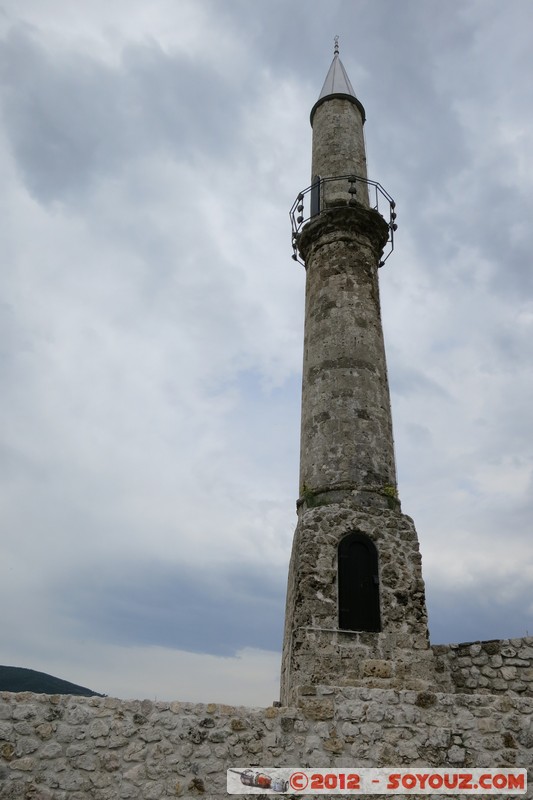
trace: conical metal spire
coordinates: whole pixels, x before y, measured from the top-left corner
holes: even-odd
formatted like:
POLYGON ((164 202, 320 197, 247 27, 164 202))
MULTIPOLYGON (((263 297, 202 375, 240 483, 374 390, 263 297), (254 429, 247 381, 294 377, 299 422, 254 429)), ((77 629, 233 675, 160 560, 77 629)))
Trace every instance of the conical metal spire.
POLYGON ((328 95, 335 94, 347 94, 355 97, 355 93, 341 60, 337 51, 333 59, 320 94, 319 99, 328 95))
POLYGON ((339 56, 339 51, 338 38, 336 35, 335 39, 334 56, 318 99, 311 112, 311 125, 317 107, 325 101, 334 97, 347 99, 356 104, 360 111, 364 122, 366 117, 364 108, 356 96, 350 80, 339 56))

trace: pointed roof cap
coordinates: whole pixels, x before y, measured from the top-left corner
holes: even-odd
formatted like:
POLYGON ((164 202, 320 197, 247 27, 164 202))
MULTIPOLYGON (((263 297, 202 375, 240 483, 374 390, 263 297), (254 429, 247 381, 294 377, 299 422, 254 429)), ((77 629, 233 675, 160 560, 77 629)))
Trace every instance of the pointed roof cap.
POLYGON ((358 107, 364 124, 366 117, 364 108, 356 96, 346 71, 339 56, 338 41, 338 37, 335 37, 335 44, 334 57, 328 72, 320 94, 318 99, 311 111, 310 119, 312 125, 314 114, 317 107, 327 100, 334 98, 341 98, 346 99, 354 103, 358 107))
POLYGON ((328 95, 338 93, 351 95, 355 97, 355 93, 338 53, 335 54, 320 94, 319 99, 328 95))

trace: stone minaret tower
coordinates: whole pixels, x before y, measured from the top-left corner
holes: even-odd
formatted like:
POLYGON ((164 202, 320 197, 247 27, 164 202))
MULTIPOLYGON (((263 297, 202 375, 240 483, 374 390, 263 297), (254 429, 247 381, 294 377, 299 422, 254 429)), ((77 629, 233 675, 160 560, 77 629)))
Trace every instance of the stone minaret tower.
POLYGON ((311 187, 297 197, 293 210, 295 260, 302 260, 306 269, 306 294, 298 519, 289 571, 280 697, 284 705, 293 704, 314 684, 333 686, 359 685, 424 688, 431 678, 432 656, 429 647, 424 588, 417 535, 412 520, 401 513, 397 490, 389 391, 380 312, 378 272, 385 246, 389 249, 395 227, 394 203, 380 185, 367 179, 363 126, 366 114, 339 59, 337 42, 334 57, 321 93, 312 110, 313 146, 311 187), (309 221, 304 221, 306 199, 310 200, 309 221), (379 212, 386 210, 387 223, 379 212))

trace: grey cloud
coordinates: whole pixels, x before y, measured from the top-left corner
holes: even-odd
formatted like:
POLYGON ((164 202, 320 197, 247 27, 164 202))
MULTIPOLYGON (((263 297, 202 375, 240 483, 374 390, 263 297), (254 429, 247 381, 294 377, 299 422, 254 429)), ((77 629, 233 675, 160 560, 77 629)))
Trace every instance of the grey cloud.
POLYGON ((428 427, 413 423, 411 424, 406 424, 405 428, 407 435, 414 445, 430 446, 432 440, 431 433, 428 427))
POLYGON ((449 395, 447 391, 435 381, 417 369, 400 364, 396 359, 392 359, 389 368, 389 376, 392 393, 402 396, 406 396, 415 395, 419 396, 423 395, 449 399, 449 395))
POLYGON ((495 161, 486 168, 482 180, 477 169, 474 173, 469 168, 455 174, 456 190, 452 180, 443 185, 442 191, 444 200, 439 201, 438 208, 429 203, 427 211, 428 221, 433 220, 445 234, 446 241, 443 249, 441 238, 428 242, 429 252, 436 257, 432 262, 433 272, 437 271, 436 277, 442 279, 449 273, 449 265, 458 255, 460 247, 469 253, 466 261, 463 255, 464 268, 461 277, 463 283, 468 283, 473 287, 485 284, 489 290, 511 298, 523 297, 533 292, 533 270, 530 244, 525 238, 521 241, 513 239, 515 224, 524 224, 533 215, 533 195, 523 186, 510 187, 505 166, 495 161), (438 253, 435 246, 442 248, 438 253))
POLYGON ((276 651, 281 649, 285 580, 285 576, 262 571, 244 564, 215 573, 209 563, 209 552, 205 553, 205 568, 197 571, 151 563, 137 564, 117 562, 105 565, 95 563, 92 567, 76 571, 53 588, 59 613, 68 595, 68 616, 80 635, 89 635, 99 640, 127 645, 157 645, 199 653, 231 656, 246 646, 276 651))
POLYGON ((24 30, 15 28, 1 45, 1 59, 6 84, 3 101, 6 128, 12 148, 29 189, 41 201, 72 200, 102 176, 120 172, 131 158, 163 149, 178 161, 187 161, 197 153, 215 146, 221 155, 236 145, 236 129, 238 114, 236 90, 241 91, 243 86, 229 87, 217 73, 185 58, 166 54, 154 43, 131 45, 124 50, 120 65, 114 68, 73 50, 51 54, 24 30))
POLYGON ((288 5, 285 0, 270 0, 263 2, 250 3, 246 0, 234 0, 230 6, 223 6, 216 0, 210 0, 208 5, 214 15, 237 20, 240 29, 256 54, 264 60, 272 71, 286 76, 288 72, 297 71, 299 78, 316 70, 323 81, 327 64, 320 65, 320 58, 327 60, 328 56, 333 50, 333 36, 343 31, 338 30, 343 4, 342 0, 329 0, 327 12, 331 28, 325 32, 322 15, 323 5, 321 0, 308 0, 304 3, 295 3, 288 5))
POLYGON ((492 580, 489 585, 484 581, 467 588, 449 585, 445 588, 427 584, 426 589, 431 643, 436 644, 519 637, 533 634, 533 623, 529 606, 531 599, 530 585, 517 571, 515 575, 510 575, 502 580, 492 580))

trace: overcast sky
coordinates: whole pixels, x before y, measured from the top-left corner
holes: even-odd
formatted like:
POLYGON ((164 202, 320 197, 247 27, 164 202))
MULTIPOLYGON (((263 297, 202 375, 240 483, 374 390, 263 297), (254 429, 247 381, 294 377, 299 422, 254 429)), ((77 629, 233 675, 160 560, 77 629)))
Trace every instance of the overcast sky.
POLYGON ((381 182, 397 202, 399 228, 394 252, 380 276, 402 507, 418 526, 433 643, 533 635, 533 372, 533 286, 531 221, 533 217, 533 7, 529 0, 327 0, 78 0, 0 0, 1 130, 0 134, 2 290, 0 301, 1 441, 0 663, 42 670, 113 696, 267 705, 277 698, 286 578, 296 514, 305 269, 291 260, 288 211, 296 194, 310 183, 310 113, 331 62, 334 35, 340 34, 341 57, 365 111, 370 178, 381 182))

